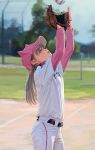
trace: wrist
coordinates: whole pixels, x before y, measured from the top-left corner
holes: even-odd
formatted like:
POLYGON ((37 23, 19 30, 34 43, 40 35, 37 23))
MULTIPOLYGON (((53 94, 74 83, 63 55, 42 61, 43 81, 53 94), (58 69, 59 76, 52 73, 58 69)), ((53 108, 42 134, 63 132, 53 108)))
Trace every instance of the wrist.
POLYGON ((72 28, 72 24, 70 20, 68 23, 68 27, 71 28, 72 28))
POLYGON ((73 27, 72 26, 68 26, 67 29, 68 30, 73 30, 73 27))
POLYGON ((57 24, 57 29, 63 28, 61 26, 57 24))
POLYGON ((64 29, 64 27, 60 25, 57 25, 57 30, 60 29, 64 29))

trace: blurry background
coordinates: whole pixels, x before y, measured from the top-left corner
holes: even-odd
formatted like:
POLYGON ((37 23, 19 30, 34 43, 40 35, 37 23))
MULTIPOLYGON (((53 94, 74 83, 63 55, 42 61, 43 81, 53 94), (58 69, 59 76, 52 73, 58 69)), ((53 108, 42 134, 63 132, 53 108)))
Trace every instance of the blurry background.
POLYGON ((32 150, 33 146, 31 138, 31 128, 36 118, 35 115, 38 109, 38 105, 34 106, 28 105, 25 101, 25 85, 28 75, 28 71, 22 66, 20 58, 17 53, 17 51, 22 50, 26 43, 30 43, 34 42, 38 35, 43 35, 47 40, 47 46, 52 53, 54 52, 55 48, 55 29, 49 28, 45 22, 44 17, 45 10, 48 4, 52 4, 54 11, 59 12, 65 10, 66 12, 68 6, 70 6, 72 11, 74 34, 75 32, 75 50, 70 62, 69 63, 64 74, 65 92, 65 107, 64 116, 65 114, 64 126, 62 130, 66 150, 95 150, 95 18, 95 0, 66 0, 66 3, 61 5, 57 5, 54 0, 0 0, 0 150, 32 150))
POLYGON ((27 71, 22 67, 20 59, 18 56, 17 51, 22 50, 26 43, 30 43, 34 42, 39 35, 44 35, 47 40, 47 46, 52 53, 54 52, 55 48, 55 29, 49 28, 45 22, 44 16, 47 5, 52 4, 54 11, 59 12, 66 11, 68 6, 70 6, 72 11, 73 23, 75 34, 75 51, 70 62, 69 63, 67 68, 64 74, 65 82, 65 97, 69 99, 83 98, 90 97, 95 97, 95 78, 94 80, 95 72, 95 18, 94 20, 95 14, 95 0, 88 1, 90 0, 66 0, 65 4, 60 5, 56 4, 54 0, 33 0, 35 1, 29 0, 0 0, 0 98, 4 98, 23 99, 25 95, 24 94, 24 89, 25 83, 27 76, 27 71))

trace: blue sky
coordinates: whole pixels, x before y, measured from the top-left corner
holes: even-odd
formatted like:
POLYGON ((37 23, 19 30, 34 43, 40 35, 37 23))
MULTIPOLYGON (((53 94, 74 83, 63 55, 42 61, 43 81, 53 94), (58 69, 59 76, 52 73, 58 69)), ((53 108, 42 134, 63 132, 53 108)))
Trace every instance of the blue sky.
POLYGON ((77 41, 84 43, 89 43, 95 40, 95 37, 92 36, 90 32, 89 34, 89 31, 92 27, 93 24, 95 24, 95 0, 64 0, 66 1, 65 4, 59 5, 54 2, 54 0, 43 0, 48 4, 52 4, 53 1, 54 7, 54 8, 58 8, 60 11, 65 10, 66 10, 68 6, 70 6, 72 11, 73 22, 73 26, 74 28, 79 30, 79 35, 78 35, 75 37, 77 41))
MULTIPOLYGON (((79 34, 74 38, 78 41, 86 44, 87 43, 91 43, 89 42, 95 41, 95 37, 93 37, 89 31, 91 28, 94 23, 95 25, 95 0, 64 0, 66 1, 65 4, 59 5, 55 3, 55 0, 44 0, 44 1, 48 6, 48 4, 52 4, 53 5, 53 9, 59 9, 60 11, 65 10, 66 10, 68 6, 70 6, 72 11, 73 22, 73 26, 74 28, 79 30, 79 34)), ((6 18, 10 20, 10 19, 14 17, 19 19, 19 23, 21 20, 22 15, 24 18, 24 29, 27 30, 25 29, 29 28, 31 21, 31 8, 36 1, 37 0, 30 0, 29 5, 27 5, 27 2, 28 1, 24 1, 23 3, 18 0, 11 0, 11 2, 8 6, 6 10, 5 17, 6 18), (26 4, 27 6, 26 10, 25 8, 26 4), (18 1, 20 2, 17 2, 18 1)), ((4 0, 2 0, 3 3, 0 3, 0 13, 2 10, 4 2, 4 0)))

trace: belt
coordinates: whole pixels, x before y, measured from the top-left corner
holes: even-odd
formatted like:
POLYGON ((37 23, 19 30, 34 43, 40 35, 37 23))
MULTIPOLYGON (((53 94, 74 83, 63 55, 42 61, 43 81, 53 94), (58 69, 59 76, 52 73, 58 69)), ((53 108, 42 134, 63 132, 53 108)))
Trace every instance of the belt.
MULTIPOLYGON (((55 120, 54 119, 50 119, 46 122, 54 125, 55 125, 55 120)), ((58 122, 57 127, 62 127, 63 126, 63 122, 58 122)), ((40 116, 38 116, 37 121, 39 120, 40 116)))

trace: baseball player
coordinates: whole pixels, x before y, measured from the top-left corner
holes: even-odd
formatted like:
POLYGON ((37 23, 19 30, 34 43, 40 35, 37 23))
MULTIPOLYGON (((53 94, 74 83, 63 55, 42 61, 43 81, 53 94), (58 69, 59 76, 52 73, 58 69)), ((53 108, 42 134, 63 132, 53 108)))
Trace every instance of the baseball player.
POLYGON ((62 135, 62 129, 64 118, 64 85, 63 76, 68 62, 74 50, 74 33, 72 25, 70 8, 68 9, 69 15, 69 23, 66 32, 65 32, 64 28, 59 25, 57 25, 56 36, 56 49, 54 53, 52 55, 51 53, 46 47, 46 41, 44 37, 43 36, 39 36, 35 42, 29 45, 25 45, 25 47, 23 51, 18 52, 21 58, 23 64, 29 72, 29 77, 27 81, 26 88, 26 99, 28 103, 34 104, 39 103, 39 107, 38 111, 36 115, 37 118, 32 129, 32 139, 34 147, 34 150, 64 150, 64 143, 62 135))

